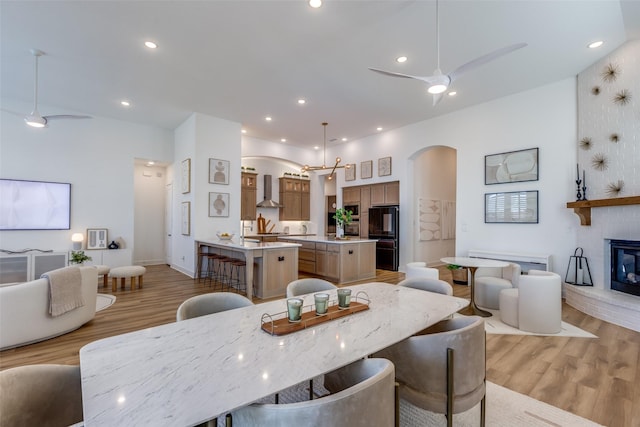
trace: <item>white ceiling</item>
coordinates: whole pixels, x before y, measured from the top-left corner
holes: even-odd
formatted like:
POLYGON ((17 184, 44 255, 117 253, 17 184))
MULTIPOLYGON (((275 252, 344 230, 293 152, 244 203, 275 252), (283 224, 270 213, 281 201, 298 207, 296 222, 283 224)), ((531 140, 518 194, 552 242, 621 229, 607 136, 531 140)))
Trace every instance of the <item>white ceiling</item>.
MULTIPOLYGON (((40 104, 80 113, 113 118, 173 129, 195 111, 242 123, 249 136, 274 141, 286 138, 288 143, 304 147, 322 144, 322 122, 328 120, 327 139, 346 137, 356 139, 375 133, 378 125, 388 130, 573 76, 627 40, 640 37, 640 0, 593 0, 441 0, 440 11, 441 67, 444 74, 476 57, 513 43, 526 42, 528 46, 464 75, 450 87, 459 95, 445 98, 435 108, 421 81, 386 77, 367 70, 369 66, 407 74, 430 75, 436 67, 435 1, 368 1, 325 0, 322 9, 311 9, 306 0, 272 1, 1 1, 1 98, 31 103, 33 95, 33 58, 28 50, 35 47, 47 53, 40 61, 40 104), (602 48, 590 51, 585 45, 600 38, 606 42, 602 48), (149 38, 160 46, 153 52, 142 45, 149 38), (397 64, 394 57, 408 55, 408 63, 397 64), (133 104, 127 110, 118 103, 125 98, 133 104), (308 100, 304 107, 297 104, 299 97, 308 100), (271 124, 264 121, 266 114, 273 117, 271 124)), ((43 115, 61 113, 50 108, 39 108, 43 115)))

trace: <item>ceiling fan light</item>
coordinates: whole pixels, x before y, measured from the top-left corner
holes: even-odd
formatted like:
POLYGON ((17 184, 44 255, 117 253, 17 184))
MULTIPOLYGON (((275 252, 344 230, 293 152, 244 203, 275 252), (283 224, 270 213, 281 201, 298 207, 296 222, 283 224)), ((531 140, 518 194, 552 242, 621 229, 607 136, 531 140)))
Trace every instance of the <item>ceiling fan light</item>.
POLYGON ((24 119, 26 124, 32 127, 37 128, 43 128, 45 127, 47 123, 46 119, 38 115, 36 115, 32 114, 24 119))
POLYGON ((447 90, 447 86, 443 84, 435 84, 431 86, 426 90, 431 94, 439 94, 444 92, 447 90))

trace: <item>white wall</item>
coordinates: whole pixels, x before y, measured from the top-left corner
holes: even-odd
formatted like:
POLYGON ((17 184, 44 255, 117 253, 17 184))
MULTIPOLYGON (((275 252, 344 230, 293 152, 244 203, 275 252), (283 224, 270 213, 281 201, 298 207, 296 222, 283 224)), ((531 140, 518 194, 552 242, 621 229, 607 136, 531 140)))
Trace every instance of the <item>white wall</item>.
MULTIPOLYGON (((625 44, 608 56, 598 61, 578 75, 578 88, 579 134, 575 144, 581 171, 585 170, 587 185, 587 198, 591 200, 618 197, 636 196, 640 194, 640 100, 640 41, 636 40, 625 44), (614 64, 619 68, 620 73, 616 81, 609 83, 602 81, 602 72, 609 63, 614 64), (591 161, 596 152, 604 154, 608 161, 608 168, 602 171, 592 168, 591 161), (625 105, 616 104, 612 100, 616 93, 624 89, 630 90, 631 102, 625 105), (608 185, 621 179, 624 183, 623 191, 617 196, 606 193, 608 185), (586 137, 592 138, 592 146, 588 150, 580 148, 579 141, 586 137), (612 142, 609 138, 612 133, 620 134, 619 142, 612 142), (597 86, 600 90, 598 95, 592 94, 592 89, 597 86)), ((608 248, 603 239, 640 240, 640 205, 591 208, 591 226, 578 226, 577 245, 582 247, 588 260, 595 288, 608 289, 610 285, 608 248)), ((572 179, 575 179, 575 165, 572 179)), ((575 200, 574 194, 570 200, 575 200)))
MULTIPOLYGON (((564 275, 568 260, 575 247, 577 223, 572 210, 566 208, 566 202, 573 199, 573 176, 576 159, 575 147, 576 135, 576 80, 572 78, 483 104, 350 143, 340 155, 350 163, 374 160, 374 178, 367 180, 357 180, 348 184, 356 185, 382 181, 400 180, 401 242, 411 242, 416 232, 410 224, 414 224, 413 203, 415 192, 413 155, 426 147, 438 145, 448 146, 457 149, 457 228, 456 255, 466 255, 470 249, 479 249, 552 254, 553 258, 553 270, 564 275), (484 155, 534 147, 540 147, 540 181, 484 186, 484 155), (489 192, 539 190, 539 224, 484 224, 484 194, 489 192), (377 158, 389 155, 393 157, 392 176, 377 178, 377 158)), ((402 243, 400 266, 413 259, 413 247, 402 243)), ((338 187, 343 186, 345 181, 339 173, 338 187)), ((445 98, 444 102, 456 102, 445 98)))
POLYGON ((240 139, 241 125, 237 123, 197 113, 194 113, 175 130, 175 168, 174 193, 172 267, 192 276, 195 271, 195 239, 214 239, 217 231, 239 233, 239 225, 237 220, 240 216, 240 162, 241 146, 240 139), (226 160, 230 161, 229 181, 227 185, 209 183, 209 158, 226 160), (209 217, 209 194, 212 192, 229 194, 229 215, 225 217, 209 217), (181 163, 187 159, 191 159, 191 187, 188 193, 182 193, 181 163), (182 207, 184 202, 190 203, 190 229, 188 235, 182 233, 182 207))
MULTIPOLYGON (((143 158, 170 163, 173 159, 173 133, 167 130, 99 117, 83 120, 53 120, 48 128, 36 129, 26 126, 21 117, 2 111, 0 115, 0 176, 4 178, 66 182, 72 183, 71 230, 31 231, 0 231, 0 248, 14 250, 29 248, 49 249, 66 251, 72 248, 70 237, 73 232, 86 233, 86 228, 107 228, 111 237, 121 237, 128 248, 135 248, 134 227, 134 158, 143 158)), ((30 111, 31 105, 2 99, 2 107, 14 111, 30 111)), ((78 113, 41 105, 41 111, 53 111, 72 114, 78 113)))
MULTIPOLYGON (((441 264, 440 258, 455 255, 455 238, 445 238, 442 231, 446 225, 443 202, 448 201, 456 202, 456 151, 447 147, 433 146, 418 154, 414 161, 414 196, 410 208, 415 213, 413 227, 416 231, 413 235, 414 261, 426 261, 428 265, 434 265, 441 264), (439 205, 435 208, 440 210, 436 212, 439 217, 440 230, 421 230, 420 219, 420 199, 437 201, 439 205), (425 239, 433 240, 421 240, 423 232, 425 239)), ((455 228, 455 217, 453 225, 455 228)))

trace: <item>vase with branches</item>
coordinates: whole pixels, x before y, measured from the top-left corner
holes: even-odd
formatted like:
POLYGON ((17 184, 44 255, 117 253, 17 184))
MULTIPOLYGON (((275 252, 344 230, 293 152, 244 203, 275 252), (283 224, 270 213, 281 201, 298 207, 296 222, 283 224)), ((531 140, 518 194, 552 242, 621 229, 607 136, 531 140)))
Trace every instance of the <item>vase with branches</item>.
POLYGON ((341 238, 344 233, 344 226, 350 224, 352 221, 352 216, 353 212, 344 208, 338 208, 335 213, 333 217, 336 222, 336 237, 341 238))

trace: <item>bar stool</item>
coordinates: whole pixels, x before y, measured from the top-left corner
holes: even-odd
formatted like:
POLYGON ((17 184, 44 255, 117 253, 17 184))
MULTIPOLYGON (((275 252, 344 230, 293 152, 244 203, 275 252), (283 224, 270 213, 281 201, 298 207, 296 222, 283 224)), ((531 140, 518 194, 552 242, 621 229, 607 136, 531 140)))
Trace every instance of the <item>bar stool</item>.
MULTIPOLYGON (((242 259, 232 259, 230 263, 230 267, 231 269, 229 277, 229 288, 235 288, 238 292, 242 291, 246 293, 246 283, 244 279, 244 274, 241 277, 240 274, 241 270, 246 269, 246 261, 242 259), (235 279, 234 276, 234 271, 235 273, 235 279)), ((243 273, 246 273, 244 270, 243 273)))
MULTIPOLYGON (((203 245, 199 245, 198 251, 197 266, 196 274, 195 278, 199 280, 197 281, 202 281, 203 277, 202 276, 202 267, 203 261, 209 254, 208 250, 204 250, 205 246, 203 245)), ((207 269, 208 271, 208 267, 207 265, 207 269)))
POLYGON ((219 267, 221 260, 225 258, 225 257, 219 254, 213 253, 207 253, 206 255, 207 261, 207 265, 206 280, 208 280, 210 286, 212 282, 215 289, 215 282, 220 280, 221 276, 220 277, 219 267))
MULTIPOLYGON (((231 264, 234 258, 229 257, 221 255, 217 260, 217 266, 215 276, 218 282, 221 286, 221 291, 225 291, 225 286, 228 287, 230 275, 232 271, 231 264)), ((214 289, 215 291, 215 284, 214 289)))

